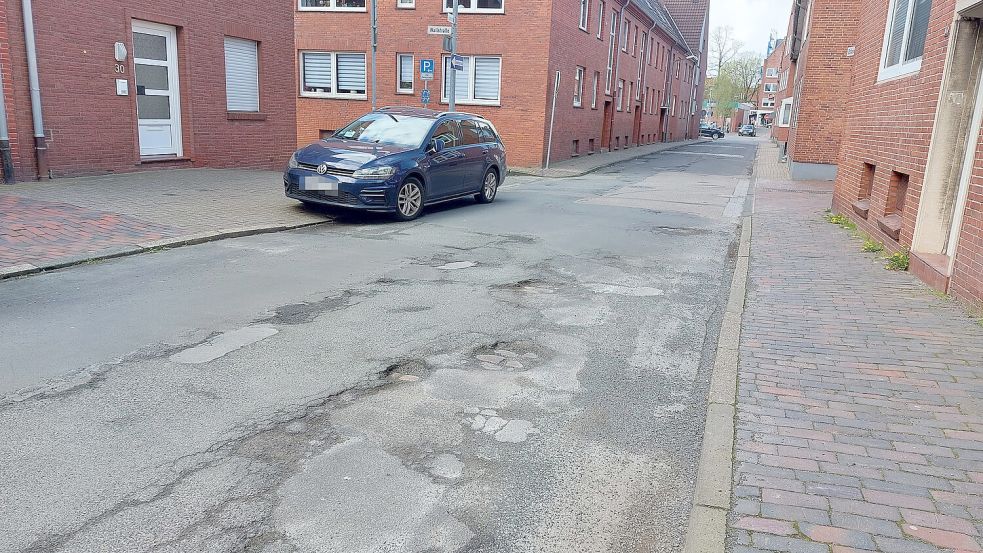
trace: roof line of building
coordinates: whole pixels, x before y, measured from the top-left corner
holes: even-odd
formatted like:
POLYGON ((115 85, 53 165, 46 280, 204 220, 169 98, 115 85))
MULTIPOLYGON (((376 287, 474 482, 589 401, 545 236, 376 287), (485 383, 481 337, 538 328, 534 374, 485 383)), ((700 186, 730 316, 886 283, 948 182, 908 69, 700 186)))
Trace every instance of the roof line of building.
POLYGON ((694 52, 683 36, 681 31, 667 8, 658 0, 630 0, 630 3, 636 6, 652 19, 655 25, 658 26, 686 50, 688 54, 694 55, 694 52))

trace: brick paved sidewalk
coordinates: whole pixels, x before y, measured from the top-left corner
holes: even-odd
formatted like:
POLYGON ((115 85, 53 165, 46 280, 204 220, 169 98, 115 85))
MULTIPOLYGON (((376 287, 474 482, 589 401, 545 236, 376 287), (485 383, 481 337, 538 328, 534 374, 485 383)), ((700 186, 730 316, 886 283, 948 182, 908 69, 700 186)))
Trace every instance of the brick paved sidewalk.
POLYGON ((821 217, 831 198, 831 184, 759 179, 756 189, 748 294, 742 332, 735 447, 734 501, 728 528, 728 550, 737 553, 769 551, 832 553, 880 552, 917 553, 982 551, 983 519, 983 331, 958 305, 938 297, 909 274, 886 271, 880 258, 860 252, 860 242, 821 217))
POLYGON ((161 240, 195 238, 266 228, 292 227, 327 220, 324 213, 308 210, 283 195, 280 173, 267 171, 190 169, 159 171, 56 180, 0 186, 0 274, 50 266, 139 249, 138 245, 152 244, 161 240))

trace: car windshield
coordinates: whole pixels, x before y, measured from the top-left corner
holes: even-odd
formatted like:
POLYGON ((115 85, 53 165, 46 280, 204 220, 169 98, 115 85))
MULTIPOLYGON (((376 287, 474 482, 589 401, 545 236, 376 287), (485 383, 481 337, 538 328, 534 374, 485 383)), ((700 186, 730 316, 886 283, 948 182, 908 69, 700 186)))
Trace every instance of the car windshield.
POLYGON ((422 145, 433 123, 433 119, 383 113, 371 113, 362 117, 335 133, 334 137, 343 139, 408 147, 418 147, 422 145))

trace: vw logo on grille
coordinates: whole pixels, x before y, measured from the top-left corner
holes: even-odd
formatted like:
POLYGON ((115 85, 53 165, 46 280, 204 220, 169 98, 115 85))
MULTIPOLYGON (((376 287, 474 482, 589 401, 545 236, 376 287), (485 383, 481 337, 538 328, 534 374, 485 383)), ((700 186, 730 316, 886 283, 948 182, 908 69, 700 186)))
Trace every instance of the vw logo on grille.
POLYGON ((328 171, 328 166, 326 163, 322 163, 317 167, 316 171, 318 174, 323 175, 328 171))

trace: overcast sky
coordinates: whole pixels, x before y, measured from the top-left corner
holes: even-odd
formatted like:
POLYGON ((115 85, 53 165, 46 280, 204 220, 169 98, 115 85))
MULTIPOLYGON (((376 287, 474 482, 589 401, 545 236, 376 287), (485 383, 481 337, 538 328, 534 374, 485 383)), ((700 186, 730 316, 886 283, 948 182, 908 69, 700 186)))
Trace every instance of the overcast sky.
POLYGON ((792 0, 710 0, 710 23, 711 31, 719 26, 733 26, 735 38, 744 43, 744 50, 758 52, 763 56, 766 52, 769 35, 774 29, 779 37, 783 37, 786 31, 792 0))

